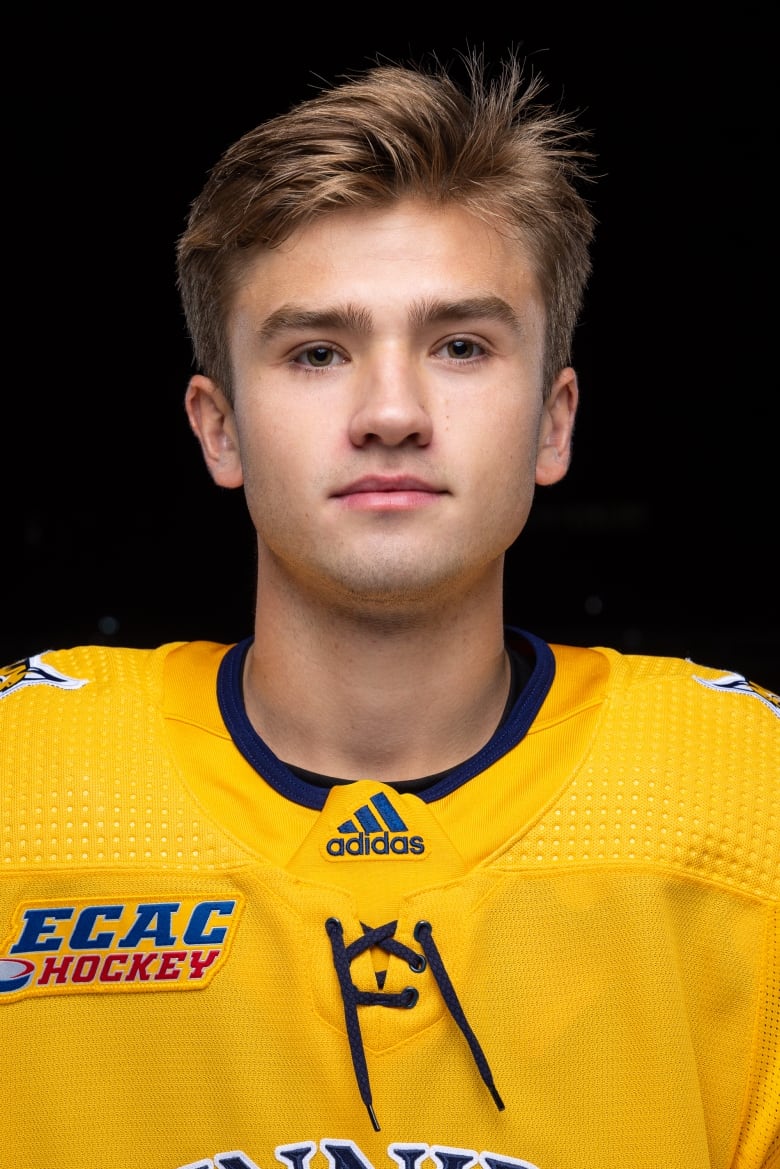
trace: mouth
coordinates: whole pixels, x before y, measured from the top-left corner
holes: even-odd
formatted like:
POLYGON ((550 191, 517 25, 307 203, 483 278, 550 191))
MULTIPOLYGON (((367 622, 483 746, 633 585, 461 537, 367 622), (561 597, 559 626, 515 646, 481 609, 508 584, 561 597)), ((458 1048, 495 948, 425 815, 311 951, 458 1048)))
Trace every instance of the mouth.
POLYGON ((429 505, 448 493, 444 490, 424 480, 410 476, 364 476, 335 491, 332 496, 350 510, 375 510, 394 511, 415 509, 429 505))

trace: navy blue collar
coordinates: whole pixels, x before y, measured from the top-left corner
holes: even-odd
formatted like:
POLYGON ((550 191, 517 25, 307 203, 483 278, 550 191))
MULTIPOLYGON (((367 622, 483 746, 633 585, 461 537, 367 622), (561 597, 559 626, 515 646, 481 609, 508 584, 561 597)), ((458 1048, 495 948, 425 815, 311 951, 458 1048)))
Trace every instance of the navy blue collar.
MULTIPOLYGON (((289 800, 314 810, 320 810, 325 804, 329 788, 301 779, 274 754, 250 723, 244 704, 242 679, 244 659, 254 638, 248 637, 230 648, 221 662, 217 679, 217 698, 224 723, 237 749, 266 782, 289 800)), ((424 802, 430 803, 449 794, 500 759, 526 735, 551 687, 555 671, 555 660, 549 645, 535 635, 509 626, 505 635, 519 650, 532 653, 533 662, 527 683, 521 690, 510 713, 488 742, 475 754, 448 772, 440 779, 417 793, 424 802)))

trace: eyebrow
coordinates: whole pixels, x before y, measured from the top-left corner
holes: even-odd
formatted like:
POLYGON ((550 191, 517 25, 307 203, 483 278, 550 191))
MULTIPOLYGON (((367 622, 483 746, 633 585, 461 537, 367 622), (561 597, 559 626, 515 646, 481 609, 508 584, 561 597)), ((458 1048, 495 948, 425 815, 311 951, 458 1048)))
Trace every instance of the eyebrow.
POLYGON ((372 317, 369 311, 351 305, 335 306, 318 310, 309 310, 294 304, 285 304, 270 314, 263 323, 259 331, 259 336, 262 341, 267 341, 282 333, 290 331, 317 331, 331 329, 347 330, 367 334, 372 330, 372 317))
POLYGON ((412 305, 409 316, 410 322, 417 327, 453 320, 480 319, 488 319, 506 325, 513 330, 520 330, 521 321, 517 314, 506 301, 495 295, 485 295, 453 301, 437 299, 423 300, 412 305))
MULTIPOLYGON (((260 340, 266 342, 282 333, 290 331, 317 331, 333 329, 351 331, 366 335, 373 331, 373 315, 369 310, 350 304, 331 306, 316 311, 289 302, 268 315, 258 332, 260 340)), ((507 326, 515 332, 522 328, 521 319, 506 301, 494 294, 451 301, 435 298, 416 301, 409 308, 408 319, 414 327, 421 328, 431 324, 479 318, 496 321, 507 326)))

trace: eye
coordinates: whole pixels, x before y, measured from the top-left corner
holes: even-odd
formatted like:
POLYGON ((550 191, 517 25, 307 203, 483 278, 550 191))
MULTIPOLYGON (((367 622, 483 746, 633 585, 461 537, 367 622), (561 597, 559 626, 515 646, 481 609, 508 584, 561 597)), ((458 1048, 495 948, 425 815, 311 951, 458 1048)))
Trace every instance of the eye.
POLYGON ((451 360, 464 361, 484 356, 486 351, 481 345, 472 339, 461 337, 457 337, 445 342, 436 353, 451 360))
POLYGON ((306 347, 293 356, 293 362, 308 368, 321 369, 341 364, 346 359, 331 345, 321 344, 306 347))

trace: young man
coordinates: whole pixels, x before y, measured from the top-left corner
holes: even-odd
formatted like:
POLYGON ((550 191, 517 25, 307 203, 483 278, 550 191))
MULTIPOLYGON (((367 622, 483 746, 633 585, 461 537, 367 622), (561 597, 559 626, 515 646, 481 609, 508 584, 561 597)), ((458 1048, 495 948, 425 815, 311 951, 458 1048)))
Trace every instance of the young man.
POLYGON ((3 1021, 4 1163, 29 1169, 219 1169, 522 1166, 544 1169, 769 1169, 780 1157, 778 912, 779 698, 724 668, 555 645, 502 623, 503 555, 525 525, 536 487, 559 482, 568 468, 578 391, 569 351, 588 271, 593 219, 581 189, 589 160, 583 137, 511 60, 491 82, 475 62, 463 91, 443 72, 385 66, 334 87, 250 132, 216 164, 178 242, 179 282, 198 367, 186 390, 187 415, 217 485, 243 489, 257 534, 258 578, 254 633, 240 644, 176 643, 152 651, 87 647, 35 655, 2 671, 4 830, 0 1017, 3 1021))

